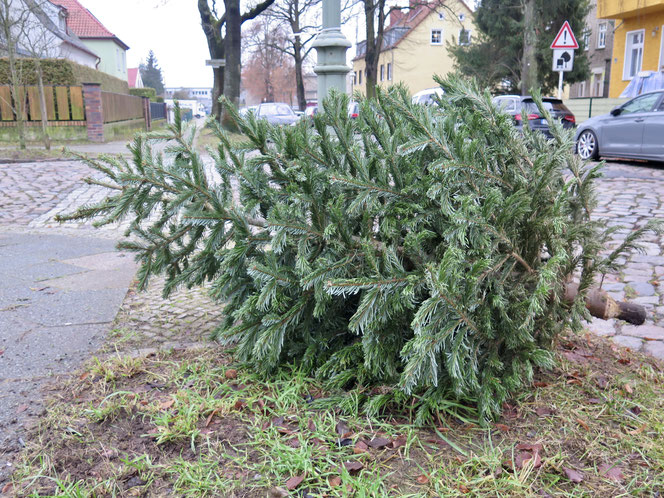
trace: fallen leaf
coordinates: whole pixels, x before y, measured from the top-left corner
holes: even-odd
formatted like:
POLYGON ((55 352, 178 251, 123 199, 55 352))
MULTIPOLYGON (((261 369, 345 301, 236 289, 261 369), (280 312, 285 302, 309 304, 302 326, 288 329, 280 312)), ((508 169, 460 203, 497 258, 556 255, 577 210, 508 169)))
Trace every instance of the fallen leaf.
POLYGON ((247 404, 244 400, 237 400, 235 404, 234 405, 234 409, 237 410, 241 410, 245 408, 247 404))
POLYGON ((583 481, 583 474, 573 469, 567 468, 563 468, 565 474, 569 480, 575 483, 579 483, 583 481))
POLYGON ((349 429, 347 425, 344 421, 339 421, 336 425, 336 431, 338 435, 343 436, 349 433, 349 429))
POLYGON ((536 413, 538 417, 543 417, 555 414, 555 412, 553 409, 546 407, 538 407, 535 409, 535 413, 536 413))
POLYGON ((340 485, 342 481, 340 476, 333 476, 328 479, 328 484, 332 487, 336 487, 340 485))
POLYGON ((21 413, 26 411, 28 407, 28 404, 23 404, 19 405, 16 411, 16 413, 21 413))
POLYGON ((599 388, 604 389, 608 388, 609 382, 607 378, 603 376, 600 376, 596 378, 596 382, 599 388))
MULTIPOLYGON (((79 380, 84 380, 88 377, 90 372, 84 372, 79 376, 79 380)), ((1 351, 0 353, 1 355, 1 351)))
POLYGON ((600 474, 608 478, 617 482, 621 482, 624 478, 624 475, 620 467, 609 465, 611 464, 603 463, 598 468, 600 474))
POLYGON ((526 465, 530 465, 532 460, 532 465, 535 469, 541 466, 541 458, 538 451, 530 452, 532 451, 522 451, 517 454, 514 462, 517 468, 520 469, 526 465))
POLYGON ((540 388, 544 388, 549 386, 549 383, 545 382, 534 382, 533 386, 540 388))
POLYGON ((364 468, 364 466, 361 462, 355 461, 346 461, 348 462, 344 462, 344 467, 351 473, 357 472, 364 468))
POLYGON ((460 486, 459 484, 459 489, 462 493, 467 494, 471 492, 471 490, 466 486, 462 484, 460 486))
POLYGON ((230 380, 231 379, 236 379, 237 377, 237 371, 234 369, 230 369, 225 371, 225 378, 230 380))
POLYGON ((631 384, 626 383, 625 385, 624 383, 624 389, 627 394, 632 394, 633 392, 633 388, 629 385, 631 384))
POLYGON ((340 447, 344 447, 352 445, 353 441, 351 438, 341 438, 337 440, 337 445, 340 447))
POLYGON ((404 435, 399 435, 397 438, 392 441, 391 446, 394 450, 398 448, 406 445, 407 441, 407 437, 404 435))
POLYGON ((605 401, 599 398, 588 398, 587 401, 588 403, 593 404, 600 404, 604 402, 605 401))
POLYGON ((647 424, 643 424, 639 428, 632 430, 626 432, 631 435, 637 435, 641 433, 647 428, 647 424))
POLYGON ((419 475, 416 479, 419 484, 426 484, 429 482, 429 478, 426 475, 422 474, 423 475, 419 475))
POLYGON ((210 424, 214 416, 218 413, 218 409, 215 408, 210 414, 206 420, 205 427, 208 427, 210 424))
POLYGON ((626 358, 622 357, 624 358, 617 359, 618 363, 625 365, 629 364, 631 361, 630 359, 626 358))
POLYGON ((298 476, 294 476, 288 479, 286 483, 286 488, 289 490, 293 490, 297 488, 301 483, 304 479, 305 475, 303 474, 298 476))
POLYGON ((576 420, 581 426, 582 427, 587 431, 591 430, 590 429, 587 423, 581 419, 579 418, 576 419, 576 420))
POLYGON ((357 454, 367 452, 368 448, 368 446, 365 442, 361 441, 358 441, 355 446, 354 449, 354 453, 357 454))
POLYGON ((309 431, 314 432, 316 431, 316 426, 313 420, 311 419, 308 420, 307 426, 309 431))
POLYGON ((577 363, 584 364, 588 362, 586 358, 582 355, 575 352, 568 351, 563 353, 567 360, 571 362, 575 362, 577 363))
POLYGON ((289 496, 289 492, 286 490, 280 487, 274 487, 268 491, 268 496, 271 498, 285 498, 289 496))
POLYGON ((377 437, 369 441, 368 445, 375 449, 379 449, 387 446, 390 442, 391 441, 383 437, 377 437))
POLYGON ((642 410, 639 406, 635 406, 631 408, 630 407, 630 411, 635 415, 639 416, 642 410))
POLYGON ((502 432, 507 432, 509 431, 509 427, 508 426, 504 424, 497 423, 496 422, 495 427, 502 432))
POLYGON ((12 490, 13 486, 13 484, 12 482, 8 482, 2 489, 0 493, 3 494, 8 493, 12 490))
POLYGON ((163 401, 159 404, 159 408, 162 410, 166 410, 170 408, 174 405, 175 401, 175 399, 171 397, 163 401))

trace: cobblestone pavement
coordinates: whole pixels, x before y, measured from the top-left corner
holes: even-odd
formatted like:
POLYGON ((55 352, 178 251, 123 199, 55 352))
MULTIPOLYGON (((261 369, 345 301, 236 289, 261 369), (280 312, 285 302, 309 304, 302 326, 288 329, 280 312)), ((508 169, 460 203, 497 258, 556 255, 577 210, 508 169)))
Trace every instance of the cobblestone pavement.
MULTIPOLYGON (((622 270, 619 275, 607 275, 601 287, 615 298, 641 304, 647 309, 646 323, 638 327, 619 320, 603 321, 595 318, 588 328, 599 335, 609 336, 620 345, 664 359, 664 238, 651 234, 644 239, 644 253, 634 253, 627 257, 622 270)), ((664 165, 609 162, 605 169, 605 177, 599 183, 598 193, 599 203, 595 213, 597 217, 606 219, 609 225, 624 225, 630 230, 641 226, 653 218, 664 218, 664 165)), ((613 240, 607 248, 607 252, 616 247, 623 241, 629 231, 621 231, 613 234, 613 240)))

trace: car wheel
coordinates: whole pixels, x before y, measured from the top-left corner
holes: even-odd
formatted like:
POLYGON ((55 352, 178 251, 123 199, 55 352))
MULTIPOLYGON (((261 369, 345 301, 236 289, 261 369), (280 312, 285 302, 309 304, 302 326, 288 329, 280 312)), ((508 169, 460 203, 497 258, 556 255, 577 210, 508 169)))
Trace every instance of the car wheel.
POLYGON ((598 142, 595 133, 589 130, 584 130, 579 136, 577 143, 577 153, 582 159, 586 160, 597 159, 599 150, 598 147, 598 142))

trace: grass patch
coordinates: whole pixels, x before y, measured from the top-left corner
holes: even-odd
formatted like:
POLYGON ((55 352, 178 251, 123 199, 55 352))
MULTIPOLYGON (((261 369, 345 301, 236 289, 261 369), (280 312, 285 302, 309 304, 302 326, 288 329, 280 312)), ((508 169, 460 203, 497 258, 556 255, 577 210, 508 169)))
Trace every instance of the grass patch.
POLYGON ((13 476, 12 491, 19 496, 267 496, 346 496, 369 497, 396 496, 655 496, 664 490, 664 375, 658 361, 624 350, 601 338, 589 336, 563 340, 559 348, 559 366, 552 371, 539 373, 533 386, 504 407, 504 416, 488 429, 442 412, 434 426, 420 427, 413 425, 408 412, 387 412, 378 417, 367 417, 350 402, 329 407, 325 400, 357 398, 366 394, 361 389, 335 394, 295 370, 283 370, 269 382, 233 364, 233 358, 219 349, 172 350, 139 357, 118 356, 89 362, 84 370, 70 379, 49 408, 13 476))
MULTIPOLYGON (((219 139, 215 136, 210 128, 204 125, 198 132, 196 137, 195 146, 199 153, 205 153, 208 147, 216 148, 219 143, 219 139)), ((245 135, 236 133, 228 132, 230 143, 246 141, 247 139, 245 135)))

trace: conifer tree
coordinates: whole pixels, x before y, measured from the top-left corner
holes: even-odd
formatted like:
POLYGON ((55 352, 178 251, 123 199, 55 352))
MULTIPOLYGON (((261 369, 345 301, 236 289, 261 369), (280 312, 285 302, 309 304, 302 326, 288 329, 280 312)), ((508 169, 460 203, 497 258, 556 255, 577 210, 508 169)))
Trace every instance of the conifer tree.
POLYGON ((146 62, 139 65, 139 69, 144 86, 156 89, 157 95, 162 95, 164 92, 164 86, 161 67, 160 69, 157 59, 152 50, 150 50, 146 62))
POLYGON ((381 385, 380 393, 366 400, 371 412, 414 394, 419 423, 462 402, 476 405, 483 421, 498 415, 507 396, 530 382, 535 368, 552 366, 551 344, 564 328, 579 330, 586 315, 583 298, 596 276, 614 267, 618 254, 632 247, 645 227, 629 236, 608 258, 600 257, 604 242, 614 230, 590 216, 595 203, 593 187, 602 165, 583 165, 573 153, 573 137, 558 124, 552 124, 553 142, 533 132, 518 133, 509 116, 494 108, 490 95, 461 80, 445 80, 446 96, 440 108, 412 104, 404 88, 379 89, 377 99, 363 100, 358 120, 347 118, 348 97, 336 94, 327 99, 312 128, 304 122, 294 127, 274 127, 250 113, 243 119, 232 106, 227 109, 247 139, 238 145, 213 121, 219 142, 208 165, 194 149, 194 129, 182 124, 178 113, 169 133, 138 136, 131 147, 133 159, 87 160, 103 176, 86 180, 109 189, 108 199, 60 219, 95 218, 100 225, 126 219, 132 223, 120 248, 134 252, 141 263, 139 283, 144 288, 153 274, 166 275, 165 296, 180 286, 197 286, 211 281, 211 294, 224 308, 225 318, 214 333, 217 339, 235 345, 237 357, 266 375, 287 361, 340 387, 381 385), (579 293, 572 304, 563 302, 563 287, 573 277, 579 280, 579 293), (152 142, 174 139, 165 156, 152 150, 152 142))

